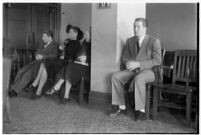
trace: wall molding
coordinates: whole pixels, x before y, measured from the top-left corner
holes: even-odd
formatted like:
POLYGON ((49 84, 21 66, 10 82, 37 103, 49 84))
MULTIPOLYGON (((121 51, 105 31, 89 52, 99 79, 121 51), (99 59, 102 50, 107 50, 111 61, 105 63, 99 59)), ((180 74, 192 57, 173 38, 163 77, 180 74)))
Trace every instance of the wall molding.
POLYGON ((89 104, 92 104, 105 105, 111 104, 112 94, 110 93, 106 93, 94 91, 90 91, 89 94, 89 104))

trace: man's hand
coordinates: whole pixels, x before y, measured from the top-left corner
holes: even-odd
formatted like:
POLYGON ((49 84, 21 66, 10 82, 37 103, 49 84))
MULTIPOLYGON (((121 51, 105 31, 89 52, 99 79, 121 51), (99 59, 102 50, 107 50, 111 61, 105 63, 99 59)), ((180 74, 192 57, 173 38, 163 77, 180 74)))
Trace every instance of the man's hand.
POLYGON ((126 64, 126 70, 127 68, 130 72, 131 71, 135 69, 140 67, 140 66, 139 62, 135 61, 128 61, 126 64))
POLYGON ((35 60, 42 60, 43 58, 43 56, 39 54, 37 54, 35 58, 37 59, 35 60))

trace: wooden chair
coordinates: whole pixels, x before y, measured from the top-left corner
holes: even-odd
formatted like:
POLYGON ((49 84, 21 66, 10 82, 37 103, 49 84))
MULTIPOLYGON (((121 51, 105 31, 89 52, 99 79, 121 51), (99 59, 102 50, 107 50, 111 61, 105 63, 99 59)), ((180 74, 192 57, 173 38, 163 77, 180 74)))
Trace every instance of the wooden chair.
MULTIPOLYGON (((151 103, 150 104, 151 99, 150 101, 151 97, 151 90, 154 88, 151 88, 151 84, 153 84, 162 83, 163 81, 163 69, 160 67, 163 65, 164 55, 165 57, 165 52, 166 52, 164 48, 162 49, 161 50, 161 64, 153 67, 152 69, 155 73, 155 80, 154 82, 146 83, 146 100, 145 107, 146 119, 149 120, 150 118, 150 105, 151 103)), ((160 98, 162 98, 162 96, 160 93, 160 98)))
MULTIPOLYGON (((146 100, 145 107, 146 119, 149 120, 150 118, 150 103, 151 99, 150 101, 151 95, 151 84, 154 83, 158 83, 163 81, 162 72, 163 72, 161 68, 162 63, 163 65, 163 61, 165 54, 165 49, 163 49, 165 48, 161 49, 161 65, 154 66, 152 69, 155 73, 155 80, 154 82, 146 83, 146 100)), ((135 96, 133 90, 132 92, 128 92, 127 90, 125 97, 126 95, 125 102, 128 109, 129 105, 132 107, 130 108, 135 110, 134 105, 135 107, 134 103, 135 104, 134 98, 135 96)), ((125 89, 128 90, 128 86, 129 84, 128 82, 125 86, 125 89)))
POLYGON ((88 77, 82 77, 80 84, 79 95, 79 104, 81 105, 85 102, 88 104, 88 98, 89 90, 86 89, 86 83, 90 84, 88 83, 90 83, 90 78, 88 77), (87 99, 85 100, 84 99, 86 93, 87 95, 87 99))
MULTIPOLYGON (((90 79, 89 77, 85 77, 83 76, 79 84, 75 85, 73 85, 71 89, 70 94, 73 92, 77 92, 76 93, 78 92, 78 101, 79 105, 83 105, 84 103, 88 104, 88 97, 89 91, 90 90, 86 89, 86 84, 89 84, 90 83, 90 79), (87 99, 85 99, 85 95, 87 94, 87 99)), ((63 98, 64 97, 65 89, 65 84, 62 85, 59 95, 60 93, 60 98, 63 98)))
POLYGON ((174 108, 179 109, 185 109, 186 111, 186 119, 188 124, 190 124, 191 119, 190 114, 191 116, 191 104, 192 94, 196 89, 196 87, 192 87, 192 86, 188 84, 196 83, 197 81, 196 74, 197 66, 196 68, 197 60, 197 54, 196 50, 178 50, 176 51, 175 52, 174 58, 173 73, 173 77, 172 82, 171 84, 167 84, 161 83, 152 84, 150 85, 154 87, 153 102, 153 119, 155 120, 157 115, 158 107, 162 106, 174 108), (160 98, 158 97, 159 93, 167 93, 171 94, 184 95, 186 99, 186 106, 183 106, 176 104, 172 102, 164 102, 160 101, 160 98))

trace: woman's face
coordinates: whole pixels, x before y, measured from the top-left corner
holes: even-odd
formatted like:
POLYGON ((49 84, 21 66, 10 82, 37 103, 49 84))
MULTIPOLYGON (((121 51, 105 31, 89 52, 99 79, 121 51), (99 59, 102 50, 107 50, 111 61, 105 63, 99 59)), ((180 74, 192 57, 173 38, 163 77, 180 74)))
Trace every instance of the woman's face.
POLYGON ((69 39, 70 39, 70 33, 66 33, 66 38, 69 39))
POLYGON ((78 39, 77 38, 77 34, 79 33, 77 33, 72 29, 70 29, 69 34, 69 39, 74 40, 78 39))

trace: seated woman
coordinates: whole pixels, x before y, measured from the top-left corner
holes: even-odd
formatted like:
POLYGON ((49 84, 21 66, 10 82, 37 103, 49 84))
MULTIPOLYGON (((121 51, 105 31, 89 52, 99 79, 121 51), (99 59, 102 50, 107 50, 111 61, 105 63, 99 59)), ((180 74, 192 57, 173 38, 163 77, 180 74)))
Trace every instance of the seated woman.
POLYGON ((89 76, 90 74, 90 70, 89 66, 90 60, 90 46, 91 48, 90 39, 90 35, 88 31, 87 30, 84 34, 84 36, 79 52, 78 52, 76 60, 73 62, 71 62, 67 65, 65 73, 65 77, 61 74, 64 74, 63 72, 59 72, 60 78, 54 86, 45 93, 48 94, 52 94, 60 89, 63 83, 65 82, 65 89, 64 98, 61 98, 61 104, 64 104, 70 101, 69 99, 69 95, 70 91, 72 85, 74 85, 78 84, 81 80, 82 76, 89 76))
MULTIPOLYGON (((29 88, 30 91, 34 91, 34 93, 31 99, 36 99, 41 97, 42 90, 47 80, 48 75, 54 76, 57 73, 65 66, 65 62, 57 60, 58 61, 43 61, 40 65, 39 71, 36 78, 35 79, 29 88)), ((71 27, 69 31, 69 40, 65 48, 66 52, 65 53, 67 54, 66 57, 67 60, 72 61, 74 60, 76 56, 80 46, 80 42, 78 38, 78 34, 79 28, 77 27, 71 27)))

